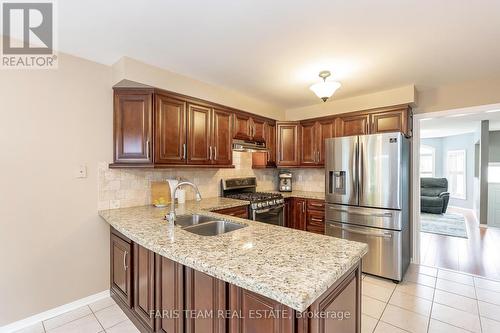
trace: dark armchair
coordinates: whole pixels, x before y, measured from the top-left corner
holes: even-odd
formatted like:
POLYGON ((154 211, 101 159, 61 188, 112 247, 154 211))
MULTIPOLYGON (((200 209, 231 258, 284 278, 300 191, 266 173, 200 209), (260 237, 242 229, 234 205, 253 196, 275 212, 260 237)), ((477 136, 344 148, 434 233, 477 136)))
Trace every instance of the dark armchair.
POLYGON ((446 178, 421 178, 421 212, 431 213, 436 214, 441 214, 446 212, 449 200, 450 195, 448 191, 448 182, 446 178))

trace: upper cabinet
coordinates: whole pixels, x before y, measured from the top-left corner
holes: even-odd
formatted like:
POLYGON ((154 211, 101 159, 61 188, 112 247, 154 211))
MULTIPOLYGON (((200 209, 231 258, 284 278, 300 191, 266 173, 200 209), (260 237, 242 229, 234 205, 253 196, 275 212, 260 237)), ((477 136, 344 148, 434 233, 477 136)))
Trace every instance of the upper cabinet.
POLYGON ((155 94, 155 150, 154 159, 157 164, 181 164, 186 162, 186 154, 187 150, 186 143, 186 102, 179 99, 172 98, 162 94, 155 94))
POLYGON ((238 114, 238 113, 234 115, 234 138, 237 139, 246 140, 250 140, 252 135, 251 130, 251 118, 249 115, 243 114, 238 114))
POLYGON ((152 144, 153 122, 152 118, 153 112, 153 90, 143 90, 125 89, 114 93, 114 157, 115 163, 149 164, 153 163, 152 150, 152 144))
POLYGON ((188 146, 187 151, 187 164, 211 164, 213 156, 212 153, 211 131, 212 109, 209 107, 193 104, 188 104, 187 137, 188 146))
POLYGON ((371 114, 370 117, 371 129, 371 133, 394 132, 402 132, 408 135, 411 135, 411 130, 410 126, 411 120, 411 111, 407 109, 399 109, 401 110, 396 110, 371 114))
POLYGON ((300 153, 299 138, 300 124, 296 122, 278 122, 276 126, 277 126, 277 158, 276 162, 277 166, 298 166, 300 163, 300 153))
POLYGON ((341 116, 337 120, 337 130, 338 136, 342 136, 363 135, 369 133, 369 115, 365 114, 359 114, 361 115, 341 116))
POLYGON ((228 165, 232 164, 232 148, 233 126, 232 119, 234 115, 230 112, 222 109, 214 108, 212 112, 212 140, 211 144, 212 148, 211 155, 212 153, 212 163, 218 165, 228 165))

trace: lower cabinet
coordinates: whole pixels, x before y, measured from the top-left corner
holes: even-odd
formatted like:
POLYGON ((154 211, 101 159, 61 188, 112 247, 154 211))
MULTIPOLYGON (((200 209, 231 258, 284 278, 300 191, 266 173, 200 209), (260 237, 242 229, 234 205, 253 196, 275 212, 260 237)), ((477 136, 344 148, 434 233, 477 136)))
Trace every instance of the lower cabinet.
POLYGON ((122 238, 112 233, 110 240, 110 278, 111 286, 110 284, 111 293, 115 295, 124 303, 128 306, 131 306, 132 302, 132 280, 131 271, 132 273, 131 264, 131 241, 124 237, 122 238))
POLYGON ((285 217, 286 219, 285 226, 299 230, 303 230, 320 234, 325 234, 325 205, 323 200, 299 198, 294 197, 287 199, 288 205, 286 209, 285 217))
POLYGON ((222 333, 227 332, 226 321, 224 315, 226 308, 226 301, 227 285, 225 282, 193 269, 185 267, 185 306, 187 318, 185 320, 185 333, 222 333))
POLYGON ((249 214, 248 211, 248 205, 243 206, 235 207, 224 209, 213 211, 216 213, 232 216, 241 218, 248 219, 249 214))
POLYGON ((261 332, 272 333, 288 333, 293 331, 295 319, 294 310, 276 301, 234 285, 230 285, 229 292, 229 307, 230 313, 239 315, 230 318, 229 331, 233 333, 261 332))
POLYGON ((359 333, 361 328, 361 262, 357 264, 324 293, 304 312, 300 313, 274 300, 228 283, 168 259, 132 242, 112 228, 111 243, 111 293, 113 298, 141 332, 146 333, 308 333, 359 333))

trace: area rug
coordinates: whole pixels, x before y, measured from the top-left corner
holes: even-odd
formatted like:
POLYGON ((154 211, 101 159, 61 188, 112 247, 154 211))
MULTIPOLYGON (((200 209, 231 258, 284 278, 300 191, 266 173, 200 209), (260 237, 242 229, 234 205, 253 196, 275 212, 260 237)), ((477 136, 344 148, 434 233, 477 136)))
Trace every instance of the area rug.
POLYGON ((460 214, 456 213, 434 214, 425 213, 421 213, 421 231, 424 232, 437 234, 455 237, 468 238, 466 224, 464 216, 460 214))

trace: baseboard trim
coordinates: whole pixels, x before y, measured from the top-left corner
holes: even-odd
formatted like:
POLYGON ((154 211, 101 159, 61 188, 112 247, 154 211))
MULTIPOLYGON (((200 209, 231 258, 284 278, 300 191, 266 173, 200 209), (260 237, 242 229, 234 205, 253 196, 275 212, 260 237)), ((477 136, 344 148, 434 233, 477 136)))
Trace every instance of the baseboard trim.
POLYGON ((0 328, 0 333, 9 333, 14 332, 54 317, 67 312, 92 303, 110 296, 110 290, 106 290, 96 294, 85 297, 38 314, 29 317, 12 323, 4 326, 0 328))

